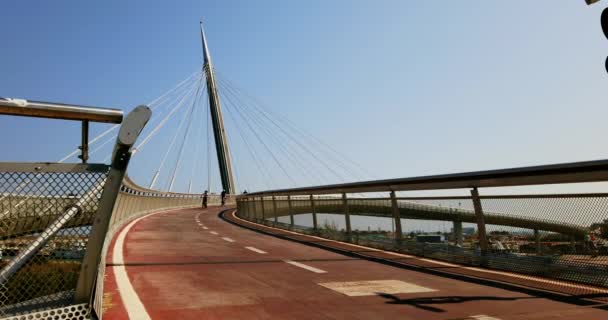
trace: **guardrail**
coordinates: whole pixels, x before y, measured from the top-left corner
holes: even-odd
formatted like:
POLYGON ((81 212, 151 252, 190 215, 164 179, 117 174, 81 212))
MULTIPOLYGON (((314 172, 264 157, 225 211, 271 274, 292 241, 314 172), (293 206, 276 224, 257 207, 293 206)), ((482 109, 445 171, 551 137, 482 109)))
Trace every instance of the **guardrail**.
POLYGON ((0 163, 0 317, 22 318, 21 314, 28 314, 28 318, 45 319, 60 315, 66 319, 88 317, 101 251, 113 209, 131 154, 131 148, 151 115, 150 109, 145 106, 140 106, 131 111, 120 128, 113 151, 111 165, 99 164, 87 164, 88 121, 119 123, 122 119, 122 111, 116 110, 13 100, 0 99, 0 114, 66 119, 83 121, 82 164, 34 163, 0 163))
POLYGON ((474 266, 498 269, 604 287, 608 287, 608 193, 569 194, 479 195, 479 188, 493 187, 493 192, 499 192, 505 187, 608 181, 608 161, 595 161, 443 175, 374 181, 258 192, 237 197, 237 215, 251 221, 343 241, 474 266), (440 190, 465 189, 471 194, 466 196, 437 196, 425 197, 407 196, 407 191, 440 190), (387 197, 365 197, 366 192, 389 192, 387 197))
POLYGON ((0 98, 0 114, 44 118, 98 122, 113 123, 117 124, 122 122, 123 112, 118 109, 93 107, 78 105, 65 104, 48 102, 30 101, 24 99, 6 98, 0 98))
MULTIPOLYGON (((86 163, 88 146, 88 121, 118 123, 122 122, 122 111, 114 109, 85 107, 81 106, 0 98, 0 114, 83 121, 81 164, 47 163, 0 163, 0 319, 69 319, 102 318, 103 282, 105 272, 107 248, 117 230, 126 223, 150 213, 179 208, 198 207, 202 205, 202 195, 167 192, 161 192, 138 186, 125 175, 131 154, 131 149, 150 116, 150 110, 144 106, 136 107, 122 123, 113 152, 111 165, 86 163)), ((221 200, 219 195, 209 194, 208 206, 219 205, 221 200)), ((235 203, 233 197, 228 195, 227 204, 235 203)))

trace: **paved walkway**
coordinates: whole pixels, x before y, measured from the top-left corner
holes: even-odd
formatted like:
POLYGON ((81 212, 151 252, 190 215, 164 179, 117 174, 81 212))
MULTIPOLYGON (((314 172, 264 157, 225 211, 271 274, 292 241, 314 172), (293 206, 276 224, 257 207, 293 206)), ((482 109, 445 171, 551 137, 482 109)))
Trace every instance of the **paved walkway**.
POLYGON ((594 305, 581 306, 545 297, 478 284, 395 267, 333 252, 263 234, 234 225, 219 218, 217 207, 204 210, 190 209, 154 214, 126 225, 117 235, 109 251, 104 294, 104 319, 250 319, 480 319, 484 320, 511 319, 608 319, 608 313, 594 305))

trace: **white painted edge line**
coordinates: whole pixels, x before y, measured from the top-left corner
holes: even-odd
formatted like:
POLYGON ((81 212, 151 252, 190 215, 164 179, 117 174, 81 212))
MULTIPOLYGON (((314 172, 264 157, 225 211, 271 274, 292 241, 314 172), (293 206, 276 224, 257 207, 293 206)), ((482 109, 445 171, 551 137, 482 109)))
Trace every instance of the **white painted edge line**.
POLYGON ((316 273, 328 273, 325 271, 308 265, 293 261, 289 260, 285 260, 284 262, 307 270, 316 273))
POLYGON ((248 247, 244 247, 247 249, 254 252, 261 254, 266 254, 268 253, 264 251, 256 248, 254 247, 246 246, 248 247))
POLYGON ((144 320, 151 319, 138 295, 132 285, 128 277, 124 263, 124 241, 131 228, 138 222, 144 218, 145 218, 158 213, 154 213, 149 215, 138 218, 129 223, 126 227, 122 229, 117 238, 113 250, 114 277, 115 275, 118 290, 124 306, 130 319, 139 319, 144 320))
POLYGON ((228 242, 234 242, 236 241, 232 239, 227 237, 222 237, 222 239, 228 242))
POLYGON ((214 235, 218 235, 218 233, 214 231, 210 231, 210 233, 214 235))
MULTIPOLYGON (((608 290, 604 290, 597 288, 584 285, 571 284, 557 280, 551 280, 533 276, 523 275, 512 273, 492 270, 466 266, 453 264, 430 259, 426 259, 390 251, 385 251, 341 241, 332 240, 314 236, 306 235, 312 238, 333 242, 346 244, 354 247, 366 249, 372 251, 381 252, 406 258, 417 258, 422 260, 440 265, 448 265, 452 267, 456 267, 481 272, 487 273, 500 274, 516 278, 527 279, 539 282, 559 285, 569 287, 588 290, 600 293, 608 293, 608 290)), ((303 235, 303 234, 283 229, 262 225, 265 227, 297 235, 303 235)), ((236 210, 231 212, 232 216, 241 221, 249 223, 258 224, 241 218, 236 215, 236 210)))

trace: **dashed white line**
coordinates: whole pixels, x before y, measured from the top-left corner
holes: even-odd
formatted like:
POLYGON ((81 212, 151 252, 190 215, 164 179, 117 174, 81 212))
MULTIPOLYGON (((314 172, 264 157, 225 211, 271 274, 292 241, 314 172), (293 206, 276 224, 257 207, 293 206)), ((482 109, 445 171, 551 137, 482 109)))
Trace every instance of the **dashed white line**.
POLYGON ((222 237, 222 239, 228 242, 234 242, 236 241, 232 239, 227 237, 222 237))
POLYGON ((261 254, 266 254, 268 253, 264 251, 256 248, 254 247, 246 246, 248 247, 244 247, 247 249, 254 252, 261 254))
POLYGON ((214 231, 210 231, 210 233, 214 235, 218 235, 218 233, 214 231))
POLYGON ((202 228, 205 230, 208 230, 208 227, 203 226, 202 228))
POLYGON ((326 273, 326 271, 313 267, 308 265, 293 261, 289 260, 285 260, 284 262, 307 270, 312 272, 319 273, 326 273))

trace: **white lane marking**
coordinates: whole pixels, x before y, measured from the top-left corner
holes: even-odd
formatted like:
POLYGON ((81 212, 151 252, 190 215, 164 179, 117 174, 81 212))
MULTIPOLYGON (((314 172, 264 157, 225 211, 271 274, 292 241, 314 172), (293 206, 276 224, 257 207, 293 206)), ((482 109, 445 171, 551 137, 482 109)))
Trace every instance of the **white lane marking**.
POLYGON ((208 230, 208 227, 203 226, 202 228, 205 230, 208 230))
POLYGON ((228 242, 234 242, 236 241, 232 239, 227 237, 222 237, 222 239, 228 242))
POLYGON ((124 263, 124 259, 123 250, 125 237, 130 230, 137 222, 146 217, 151 216, 149 215, 137 219, 128 224, 119 234, 116 240, 113 251, 114 274, 116 279, 118 290, 124 306, 130 319, 140 319, 144 320, 151 319, 138 295, 135 291, 128 277, 124 263))
POLYGON ((254 247, 246 246, 248 247, 244 247, 247 249, 260 254, 266 254, 268 253, 264 251, 256 248, 254 247))
POLYGON ((214 231, 210 231, 210 233, 214 235, 218 235, 218 233, 214 231))
POLYGON ((482 320, 502 320, 498 318, 485 315, 473 315, 475 316, 470 316, 471 319, 482 320))
MULTIPOLYGON (((608 290, 601 289, 594 287, 582 285, 572 284, 565 282, 554 280, 550 280, 532 276, 522 275, 511 273, 473 267, 468 267, 460 265, 454 265, 459 268, 471 270, 484 273, 488 273, 499 274, 511 277, 525 279, 544 283, 555 284, 562 286, 588 290, 600 293, 608 293, 608 290)), ((407 258, 416 258, 413 256, 394 252, 375 249, 341 241, 331 240, 314 236, 308 236, 311 238, 332 242, 344 244, 354 247, 366 249, 370 251, 386 253, 407 258)), ((289 233, 296 235, 303 235, 299 233, 283 229, 266 226, 266 228, 278 230, 282 232, 289 233)), ((253 223, 236 216, 236 211, 232 211, 231 214, 235 219, 248 223, 253 223)), ((425 259, 428 261, 440 265, 445 265, 445 263, 429 259, 425 259)))
POLYGON ((307 270, 312 272, 319 273, 326 273, 326 271, 313 267, 308 265, 293 261, 289 260, 285 260, 284 262, 307 270))

